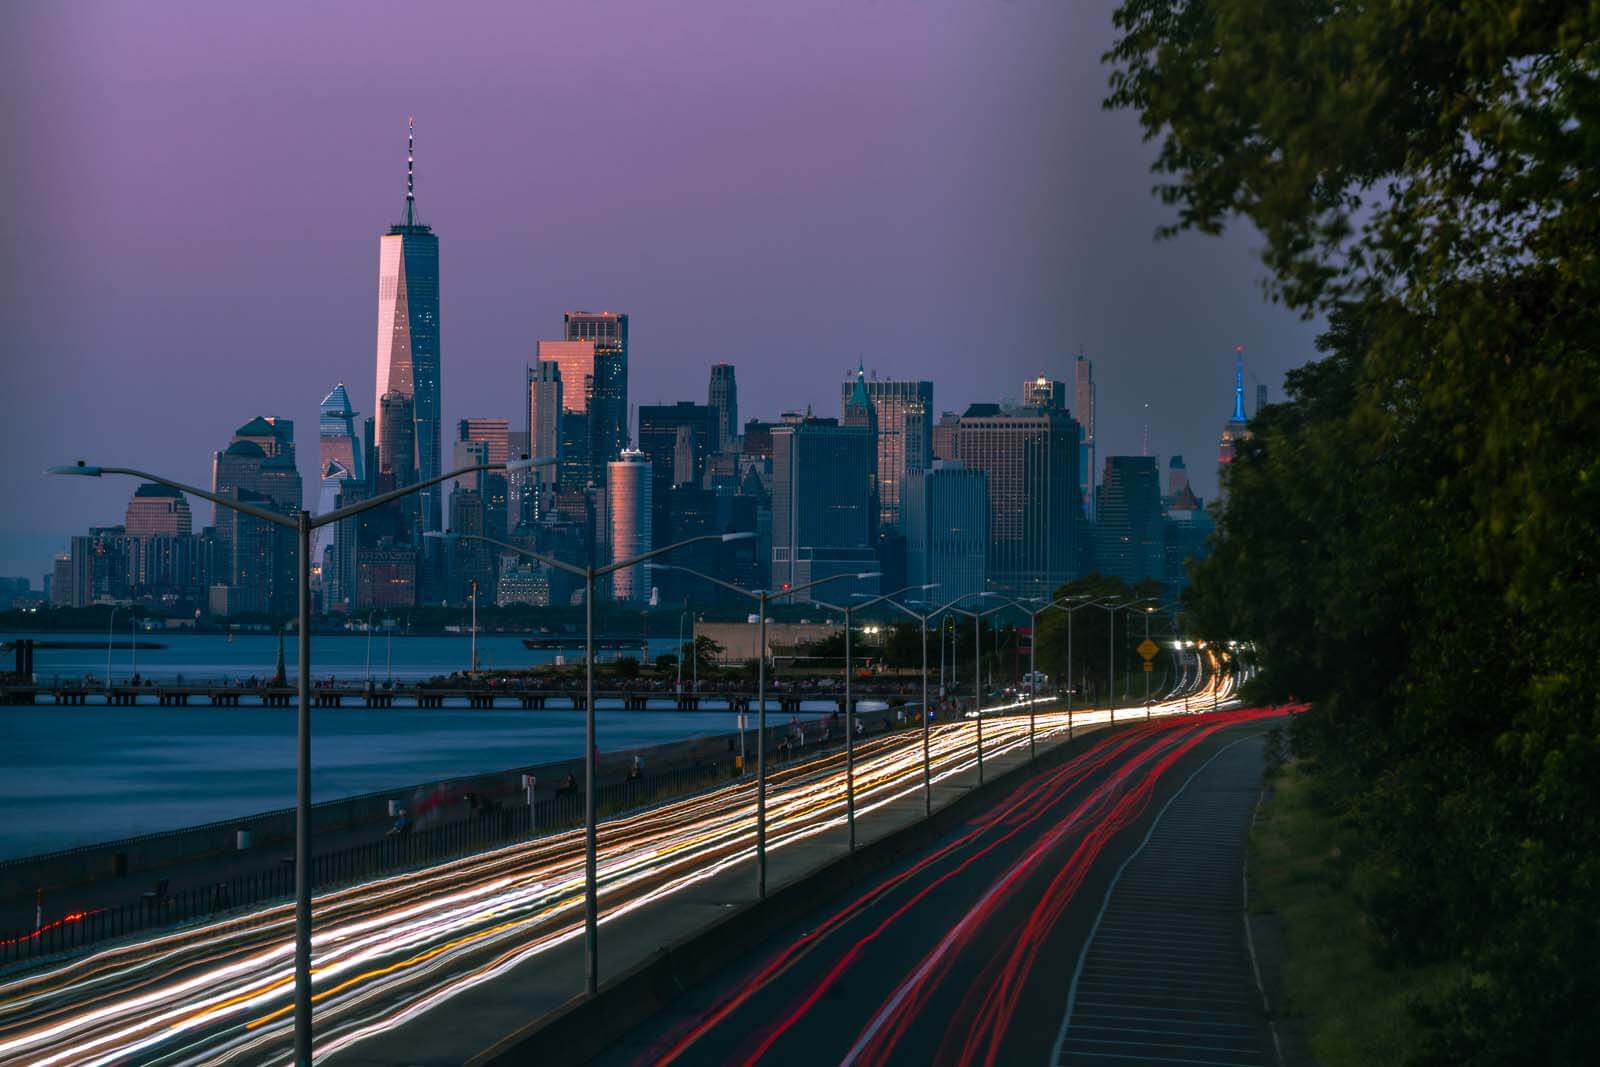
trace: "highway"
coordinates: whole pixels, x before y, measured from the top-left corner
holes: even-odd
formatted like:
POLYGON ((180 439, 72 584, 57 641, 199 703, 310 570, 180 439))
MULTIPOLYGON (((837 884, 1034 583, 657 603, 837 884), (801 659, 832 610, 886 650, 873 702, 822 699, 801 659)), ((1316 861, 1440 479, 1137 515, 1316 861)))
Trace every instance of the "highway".
MULTIPOLYGON (((315 900, 314 986, 317 1060, 334 1059, 526 964, 582 937, 582 835, 572 831, 323 894, 315 900)), ((147 936, 0 982, 0 1061, 41 1064, 289 1062, 292 1049, 292 912, 288 904, 147 936)), ((601 824, 599 863, 602 953, 609 923, 646 908, 670 908, 673 896, 735 866, 750 867, 754 846, 754 783, 747 780, 601 824)), ((834 755, 770 776, 769 849, 775 853, 827 833, 841 833, 845 815, 843 756, 834 755)), ((855 776, 858 820, 922 789, 922 734, 912 729, 858 743, 855 776)), ((938 724, 931 732, 931 769, 936 783, 970 773, 975 763, 973 723, 938 724)), ((1028 718, 1012 709, 984 723, 985 761, 1027 751, 1028 718)), ((1042 744, 1066 736, 1069 718, 1058 709, 1037 714, 1037 737, 1042 744)), ((1229 698, 1232 678, 1213 674, 1197 704, 1229 698)), ((1076 711, 1074 724, 1105 722, 1106 711, 1076 711)), ((1182 711, 1181 700, 1156 704, 1157 716, 1182 711)), ((1086 810, 1085 818, 1115 814, 1103 806, 1086 810)))
MULTIPOLYGON (((1192 995, 1139 1000, 1135 1014, 1123 1013, 1112 1033, 1101 1028, 1087 1051, 1061 1058, 1060 1034, 1080 952, 1093 933, 1110 881, 1165 801, 1214 756, 1282 720, 1284 709, 1249 709, 1139 723, 1105 734, 1067 761, 1032 774, 983 814, 842 899, 820 900, 786 932, 722 970, 710 987, 692 989, 602 1057, 602 1064, 1015 1064, 1172 1062, 1201 1064, 1267 1062, 1220 1049, 1216 1033, 1199 1037, 1199 1052, 1164 1042, 1175 1021, 1195 1022, 1172 1008, 1193 1008, 1192 995)), ((1161 987, 1162 958, 1118 942, 1114 981, 1161 987)), ((1243 978, 1237 986, 1209 994, 1243 1003, 1254 990, 1243 978)), ((1199 967, 1192 944, 1182 942, 1183 968, 1199 967)), ((1183 893, 1181 870, 1162 892, 1183 893)), ((1205 982, 1176 990, 1191 995, 1209 987, 1205 982)), ((1258 746, 1242 757, 1261 762, 1258 746)))

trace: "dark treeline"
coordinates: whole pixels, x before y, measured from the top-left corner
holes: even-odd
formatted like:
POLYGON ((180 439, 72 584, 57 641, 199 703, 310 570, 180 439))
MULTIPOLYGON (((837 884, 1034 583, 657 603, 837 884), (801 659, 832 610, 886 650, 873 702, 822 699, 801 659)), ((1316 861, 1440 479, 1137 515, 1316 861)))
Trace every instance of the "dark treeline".
POLYGON ((1192 601, 1199 632, 1258 643, 1261 699, 1310 698, 1315 709, 1297 723, 1295 743, 1349 842, 1334 865, 1365 908, 1372 949, 1387 966, 1453 961, 1466 977, 1418 1011, 1430 1064, 1588 1063, 1600 993, 1600 681, 1593 663, 1600 595, 1600 318, 1600 9, 1591 5, 1281 4, 1231 0, 1127 0, 1118 12, 1111 105, 1134 108, 1161 149, 1156 167, 1178 228, 1214 232, 1242 214, 1262 233, 1272 294, 1307 313, 1328 315, 1320 359, 1289 377, 1289 401, 1262 412, 1226 477, 1227 502, 1211 558, 1196 570, 1192 601))

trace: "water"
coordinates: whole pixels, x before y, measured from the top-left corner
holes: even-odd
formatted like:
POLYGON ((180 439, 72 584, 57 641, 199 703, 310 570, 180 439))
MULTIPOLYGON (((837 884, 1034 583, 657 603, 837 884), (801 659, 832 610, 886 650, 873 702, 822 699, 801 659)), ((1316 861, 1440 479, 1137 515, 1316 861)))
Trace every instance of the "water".
MULTIPOLYGON (((294 806, 296 715, 291 709, 126 707, 0 707, 0 859, 178 828, 294 806)), ((583 751, 583 715, 572 711, 447 711, 318 709, 313 711, 313 802, 404 787, 428 781, 579 757, 583 751)), ((597 712, 598 741, 602 753, 731 731, 737 727, 732 713, 639 712, 597 712)))
MULTIPOLYGON (((294 801, 296 715, 292 710, 251 708, 72 707, 0 707, 0 860, 292 807, 294 801)), ((430 781, 581 757, 584 716, 571 710, 371 710, 354 708, 313 710, 313 802, 318 802, 430 781)), ((138 652, 138 672, 158 680, 269 676, 278 653, 275 635, 237 635, 231 644, 221 635, 151 634, 140 638, 164 643, 167 649, 138 652)), ((597 712, 598 741, 603 752, 733 731, 737 718, 729 712, 597 712)), ((467 636, 394 637, 393 678, 412 682, 463 668, 470 656, 467 636)), ((366 636, 313 635, 314 677, 357 681, 365 679, 366 636)), ((105 674, 104 644, 95 649, 37 650, 34 664, 40 681, 105 674)), ((479 636, 480 663, 506 667, 554 661, 557 652, 525 650, 518 637, 479 636)), ((133 665, 125 634, 113 652, 113 678, 130 675, 133 665)), ((386 679, 386 638, 372 639, 374 678, 386 679)), ((92 633, 30 634, 40 640, 94 641, 92 633)), ((651 656, 673 649, 676 639, 651 641, 651 656)), ((295 672, 294 641, 287 641, 287 670, 295 672)))
MULTIPOLYGON (((121 629, 112 640, 110 676, 123 683, 135 672, 157 681, 208 681, 271 677, 279 648, 277 635, 261 633, 227 635, 159 632, 138 634, 138 641, 163 644, 166 648, 129 650, 130 633, 121 629)), ((312 634, 311 657, 314 679, 363 683, 369 675, 378 681, 414 682, 467 669, 471 660, 469 635, 396 636, 351 634, 312 634)), ((0 634, 0 642, 29 637, 41 642, 74 642, 89 648, 35 650, 35 674, 38 681, 104 679, 107 668, 106 634, 92 631, 0 634)), ((569 663, 581 663, 581 652, 526 649, 520 635, 479 634, 478 651, 480 669, 517 669, 553 663, 561 656, 569 663)), ((649 659, 677 650, 676 635, 649 639, 649 659)), ((293 633, 284 638, 285 665, 290 675, 297 673, 298 649, 293 633)), ((596 659, 603 662, 631 653, 600 652, 596 659)))

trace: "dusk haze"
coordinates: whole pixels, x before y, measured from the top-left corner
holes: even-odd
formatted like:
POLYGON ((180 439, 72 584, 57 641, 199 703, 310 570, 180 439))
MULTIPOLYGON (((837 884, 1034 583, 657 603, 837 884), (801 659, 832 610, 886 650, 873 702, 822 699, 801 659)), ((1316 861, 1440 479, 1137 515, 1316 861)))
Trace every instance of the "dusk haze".
POLYGON ((1600 166, 1600 6, 1279 3, 1250 0, 646 0, 208 4, 184 0, 16 0, 0 9, 0 81, 5 97, 0 482, 0 1064, 905 1065, 1416 1067, 1588 1064, 1600 991, 1600 622, 1600 166))

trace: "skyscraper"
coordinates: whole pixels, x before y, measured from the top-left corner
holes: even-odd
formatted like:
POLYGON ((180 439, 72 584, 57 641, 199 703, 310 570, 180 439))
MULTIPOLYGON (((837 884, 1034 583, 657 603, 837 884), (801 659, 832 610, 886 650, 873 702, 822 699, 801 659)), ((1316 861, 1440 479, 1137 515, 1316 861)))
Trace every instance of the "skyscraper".
MULTIPOLYGON (((646 405, 639 408, 638 438, 639 450, 653 466, 653 532, 658 544, 669 544, 672 524, 669 508, 675 498, 671 490, 687 485, 697 488, 702 485, 716 434, 718 413, 714 407, 682 401, 672 405, 646 405)), ((669 579, 668 586, 680 584, 669 579)))
POLYGON ((1193 560, 1204 559, 1209 551, 1209 538, 1214 529, 1214 524, 1186 480, 1167 503, 1163 525, 1164 533, 1166 596, 1177 597, 1189 584, 1188 564, 1193 560))
MULTIPOLYGON (((842 426, 832 419, 805 418, 772 428, 773 474, 771 582, 774 589, 836 574, 877 571, 874 535, 876 505, 872 487, 875 454, 872 435, 865 426, 842 426)), ((848 597, 852 592, 875 593, 878 583, 870 582, 842 582, 829 587, 830 599, 848 597)))
POLYGON ((128 537, 145 538, 159 535, 170 536, 187 535, 192 532, 192 516, 185 496, 177 490, 155 483, 145 483, 138 486, 127 507, 124 527, 128 537))
MULTIPOLYGON (((394 225, 380 239, 376 360, 377 437, 382 467, 391 471, 416 470, 418 480, 439 476, 442 472, 439 243, 430 226, 418 222, 415 210, 413 134, 408 121, 407 188, 403 221, 394 225), (413 427, 408 434, 397 434, 386 424, 402 410, 397 404, 382 405, 390 397, 404 398, 413 427), (384 446, 403 447, 409 443, 413 449, 411 456, 383 455, 384 446)), ((441 493, 436 485, 420 492, 420 519, 423 530, 441 529, 441 493)))
POLYGON ((1023 406, 1053 409, 1067 410, 1065 382, 1055 381, 1041 374, 1036 378, 1025 380, 1023 384, 1023 406))
MULTIPOLYGON (((527 368, 527 414, 526 429, 527 445, 530 456, 561 459, 561 421, 563 413, 563 380, 559 364, 553 361, 538 360, 535 365, 527 368)), ((558 471, 555 466, 535 468, 534 477, 544 484, 555 485, 558 471)))
POLYGON ((338 462, 355 480, 364 480, 366 476, 361 458, 361 450, 357 442, 354 421, 358 413, 352 407, 344 383, 339 382, 325 397, 319 406, 320 467, 326 469, 330 462, 338 462))
POLYGON ((1080 428, 1080 440, 1078 452, 1078 483, 1080 487, 1083 514, 1092 519, 1094 515, 1094 481, 1096 474, 1096 389, 1093 379, 1093 365, 1080 352, 1074 364, 1074 401, 1072 413, 1080 428))
POLYGON ((565 337, 569 341, 587 340, 594 343, 593 381, 588 409, 590 418, 589 434, 592 452, 591 463, 596 481, 602 480, 609 463, 617 458, 628 444, 629 424, 628 387, 628 317, 625 313, 575 311, 564 314, 565 337))
MULTIPOLYGON (((261 466, 266 457, 260 445, 250 440, 236 439, 224 450, 213 454, 212 493, 232 499, 235 492, 242 489, 258 491, 261 466)), ((226 558, 231 552, 237 513, 220 505, 214 504, 213 521, 226 558)))
POLYGON ((414 462, 416 422, 413 417, 413 398, 397 391, 384 394, 379 400, 378 433, 379 489, 400 488, 414 484, 418 479, 418 472, 414 462))
MULTIPOLYGON (((319 435, 320 451, 318 511, 325 512, 335 509, 344 486, 349 481, 363 482, 365 478, 362 450, 356 439, 355 420, 358 413, 352 408, 345 385, 340 381, 324 398, 319 406, 319 435)), ((342 604, 347 592, 338 588, 333 580, 337 565, 331 560, 337 534, 333 526, 322 526, 313 531, 312 568, 314 584, 322 589, 325 608, 337 601, 342 604)))
POLYGON ((706 458, 714 450, 718 413, 714 407, 682 401, 672 405, 644 405, 639 408, 639 449, 652 463, 657 488, 663 490, 684 481, 699 483, 704 474, 706 458), (680 430, 688 433, 689 477, 679 479, 677 475, 678 446, 680 430))
POLYGON ((967 469, 958 461, 935 461, 930 469, 907 473, 904 509, 907 550, 907 584, 937 584, 936 598, 941 602, 984 592, 989 535, 986 476, 980 471, 967 469))
MULTIPOLYGON (((927 469, 933 458, 933 382, 866 378, 859 369, 856 376, 841 385, 841 407, 848 408, 857 386, 863 390, 872 408, 871 422, 876 432, 876 490, 878 497, 878 525, 882 531, 897 531, 901 527, 903 482, 909 474, 927 469)), ((848 410, 843 421, 852 424, 848 410)))
POLYGON ((858 362, 858 369, 854 376, 847 376, 841 387, 841 425, 866 431, 868 441, 868 481, 869 503, 867 535, 868 542, 875 547, 881 522, 880 515, 881 501, 878 462, 878 418, 876 406, 866 387, 864 369, 858 362))
POLYGON ((724 452, 729 450, 738 435, 737 389, 734 365, 725 363, 716 363, 711 366, 708 395, 708 405, 717 412, 716 439, 711 447, 714 452, 724 452))
POLYGON ((505 464, 510 457, 508 436, 509 424, 508 419, 479 417, 458 420, 458 439, 462 441, 477 441, 487 444, 487 462, 493 464, 505 464))
POLYGON ((580 489, 591 483, 603 481, 604 470, 595 471, 590 409, 595 387, 596 355, 595 342, 591 339, 537 342, 538 362, 555 364, 560 382, 561 414, 559 426, 557 482, 564 491, 580 489))
MULTIPOLYGON (((618 459, 610 462, 606 482, 606 508, 610 526, 611 559, 616 561, 650 551, 653 531, 653 465, 640 450, 624 450, 618 459)), ((612 588, 613 598, 619 601, 641 602, 649 599, 649 574, 642 563, 613 572, 612 588)))
POLYGON ((954 461, 956 457, 955 446, 955 433, 961 417, 955 412, 943 412, 933 427, 932 434, 932 459, 954 461))
POLYGON ((1219 437, 1218 466, 1225 466, 1232 462, 1236 442, 1249 437, 1248 420, 1245 410, 1243 375, 1243 345, 1236 345, 1236 355, 1234 385, 1233 410, 1219 437))
POLYGON ((1095 565, 1102 574, 1118 578, 1131 585, 1149 579, 1166 580, 1165 536, 1160 498, 1159 475, 1156 458, 1148 456, 1110 456, 1105 463, 1103 480, 1097 491, 1097 522, 1095 526, 1095 565))
POLYGON ((1179 455, 1174 455, 1169 458, 1168 473, 1167 495, 1176 498, 1181 492, 1189 487, 1189 480, 1183 457, 1179 455))
POLYGON ((989 548, 987 578, 991 586, 1018 595, 1051 595, 1058 586, 1075 576, 1078 502, 1080 498, 1077 476, 1079 426, 1066 412, 1046 409, 997 410, 994 405, 972 405, 960 420, 954 440, 962 465, 986 474, 989 499, 989 548))
POLYGON ((290 459, 294 459, 293 421, 284 418, 272 416, 257 416, 236 430, 233 438, 237 441, 249 441, 258 445, 267 458, 286 454, 290 459))
MULTIPOLYGON (((483 465, 489 462, 490 448, 489 442, 481 440, 473 440, 464 438, 453 442, 450 464, 451 470, 483 465)), ((473 472, 455 480, 457 485, 462 485, 475 492, 480 489, 483 472, 473 472)))

